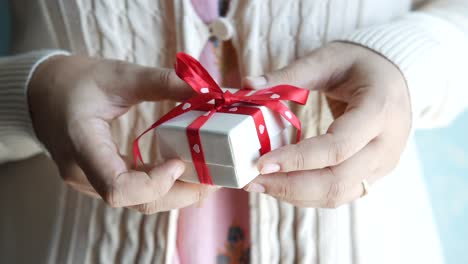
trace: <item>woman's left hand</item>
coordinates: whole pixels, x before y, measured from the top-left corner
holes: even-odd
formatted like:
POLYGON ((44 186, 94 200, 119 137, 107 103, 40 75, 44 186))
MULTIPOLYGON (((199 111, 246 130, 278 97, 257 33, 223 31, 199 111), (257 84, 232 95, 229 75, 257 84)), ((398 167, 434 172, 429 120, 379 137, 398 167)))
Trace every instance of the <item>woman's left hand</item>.
POLYGON ((411 124, 411 111, 409 95, 404 78, 398 68, 385 58, 369 49, 354 44, 337 42, 326 45, 307 56, 284 68, 260 77, 246 78, 244 82, 246 86, 257 89, 285 83, 324 92, 329 99, 336 119, 325 134, 305 139, 297 144, 288 145, 275 150, 261 157, 257 165, 262 174, 244 188, 248 191, 265 193, 298 206, 309 207, 335 208, 362 196, 364 192, 363 179, 371 184, 392 170, 398 162, 409 135, 411 124))

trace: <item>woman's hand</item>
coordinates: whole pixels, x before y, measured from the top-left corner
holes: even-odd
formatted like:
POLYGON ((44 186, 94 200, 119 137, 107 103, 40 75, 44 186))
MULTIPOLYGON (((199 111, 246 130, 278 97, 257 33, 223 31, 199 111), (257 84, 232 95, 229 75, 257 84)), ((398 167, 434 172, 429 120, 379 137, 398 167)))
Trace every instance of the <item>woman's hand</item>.
POLYGON ((34 73, 29 86, 28 96, 34 128, 38 137, 48 150, 57 164, 62 178, 72 187, 91 196, 102 197, 111 207, 131 207, 147 214, 183 207, 197 202, 214 189, 206 186, 175 181, 184 173, 184 163, 179 160, 170 160, 156 166, 150 166, 141 171, 131 170, 129 159, 120 155, 116 146, 112 139, 109 123, 129 110, 130 107, 144 101, 157 101, 165 99, 182 100, 192 96, 192 89, 177 77, 173 70, 145 67, 114 60, 95 59, 87 57, 73 56, 55 56, 42 63, 34 73))
POLYGON ((389 172, 395 167, 404 148, 410 131, 411 121, 410 101, 405 81, 397 67, 380 55, 366 48, 348 43, 333 43, 315 51, 311 54, 284 68, 261 77, 247 78, 244 84, 253 88, 260 88, 285 83, 322 91, 327 95, 336 119, 329 128, 326 134, 306 139, 295 145, 288 145, 268 153, 259 159, 258 166, 262 174, 246 187, 246 191, 263 192, 298 206, 334 208, 360 197, 363 193, 362 181, 366 180, 371 184, 389 172))

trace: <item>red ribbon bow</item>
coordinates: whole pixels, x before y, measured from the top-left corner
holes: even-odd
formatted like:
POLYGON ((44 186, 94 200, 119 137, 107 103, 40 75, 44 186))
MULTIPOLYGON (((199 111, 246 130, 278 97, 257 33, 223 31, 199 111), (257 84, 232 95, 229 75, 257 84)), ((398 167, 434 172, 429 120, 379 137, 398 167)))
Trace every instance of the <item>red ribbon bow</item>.
POLYGON ((240 106, 231 107, 233 104, 240 103, 251 105, 265 106, 281 115, 297 129, 296 141, 300 141, 301 131, 301 124, 299 120, 281 100, 292 101, 303 105, 307 101, 309 90, 304 89, 289 85, 280 85, 265 89, 259 90, 252 94, 248 95, 252 90, 244 89, 240 89, 235 94, 228 91, 224 92, 222 90, 200 63, 196 59, 185 53, 178 53, 175 68, 177 75, 194 89, 198 94, 177 106, 163 116, 136 138, 133 144, 134 161, 136 167, 139 159, 143 164, 143 161, 139 147, 139 140, 143 135, 169 120, 192 110, 203 110, 208 112, 196 119, 187 128, 187 133, 189 145, 194 147, 191 151, 193 162, 199 178, 200 183, 212 184, 210 173, 206 164, 200 142, 199 129, 214 113, 220 112, 249 115, 253 117, 257 128, 257 133, 261 146, 260 153, 265 154, 271 150, 269 138, 260 108, 240 106), (214 100, 215 104, 207 103, 214 100))

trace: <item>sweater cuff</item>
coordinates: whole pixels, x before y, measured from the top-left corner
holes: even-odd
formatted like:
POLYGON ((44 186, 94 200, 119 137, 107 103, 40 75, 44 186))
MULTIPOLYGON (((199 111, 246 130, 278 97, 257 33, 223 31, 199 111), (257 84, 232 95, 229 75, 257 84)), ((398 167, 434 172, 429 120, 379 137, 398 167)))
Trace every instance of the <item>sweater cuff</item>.
POLYGON ((41 151, 40 145, 35 135, 29 112, 29 107, 27 99, 27 90, 30 79, 35 69, 44 61, 53 56, 60 55, 67 55, 67 52, 58 50, 45 50, 41 51, 36 51, 15 56, 3 57, 0 58, 0 163, 29 157, 41 151))
POLYGON ((390 23, 357 30, 351 34, 338 40, 359 44, 374 51, 386 58, 399 68, 406 81, 411 101, 413 121, 413 127, 430 127, 444 124, 454 117, 449 114, 439 118, 441 104, 446 103, 448 79, 455 73, 458 59, 456 53, 466 48, 461 48, 466 41, 466 37, 452 25, 437 17, 422 13, 416 12, 405 16, 398 20, 390 23), (433 124, 438 122, 441 124, 433 124))

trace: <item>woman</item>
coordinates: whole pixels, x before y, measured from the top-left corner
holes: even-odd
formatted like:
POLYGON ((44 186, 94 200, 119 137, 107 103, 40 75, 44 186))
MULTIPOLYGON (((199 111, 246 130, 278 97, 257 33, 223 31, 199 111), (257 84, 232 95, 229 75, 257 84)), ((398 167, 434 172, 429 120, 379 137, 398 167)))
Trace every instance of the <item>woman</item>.
POLYGON ((12 46, 17 53, 44 48, 55 49, 2 58, 0 66, 1 104, 0 125, 3 161, 14 161, 37 154, 39 150, 33 143, 36 137, 57 164, 58 173, 44 156, 1 167, 1 262, 50 263, 160 263, 167 262, 196 263, 293 263, 442 263, 441 253, 411 136, 411 128, 445 125, 467 106, 465 70, 468 63, 468 1, 255 1, 122 1, 90 0, 70 1, 52 0, 38 3, 12 1, 15 31, 12 46), (191 97, 191 89, 170 71, 177 51, 183 51, 201 59, 215 77, 226 86, 240 86, 232 80, 242 75, 244 86, 259 89, 281 83, 297 85, 313 90, 306 106, 294 109, 303 122, 304 138, 299 144, 286 146, 263 156, 257 164, 262 174, 244 188, 247 192, 184 183, 176 180, 185 169, 180 159, 156 164, 155 143, 149 139, 145 153, 153 162, 151 167, 133 171, 127 161, 132 139, 158 117, 173 107, 175 101, 191 97), (213 49, 218 53, 220 66, 214 62, 213 49), (144 216, 125 208, 130 208, 152 216, 144 216), (73 189, 62 185, 57 174, 73 189))

